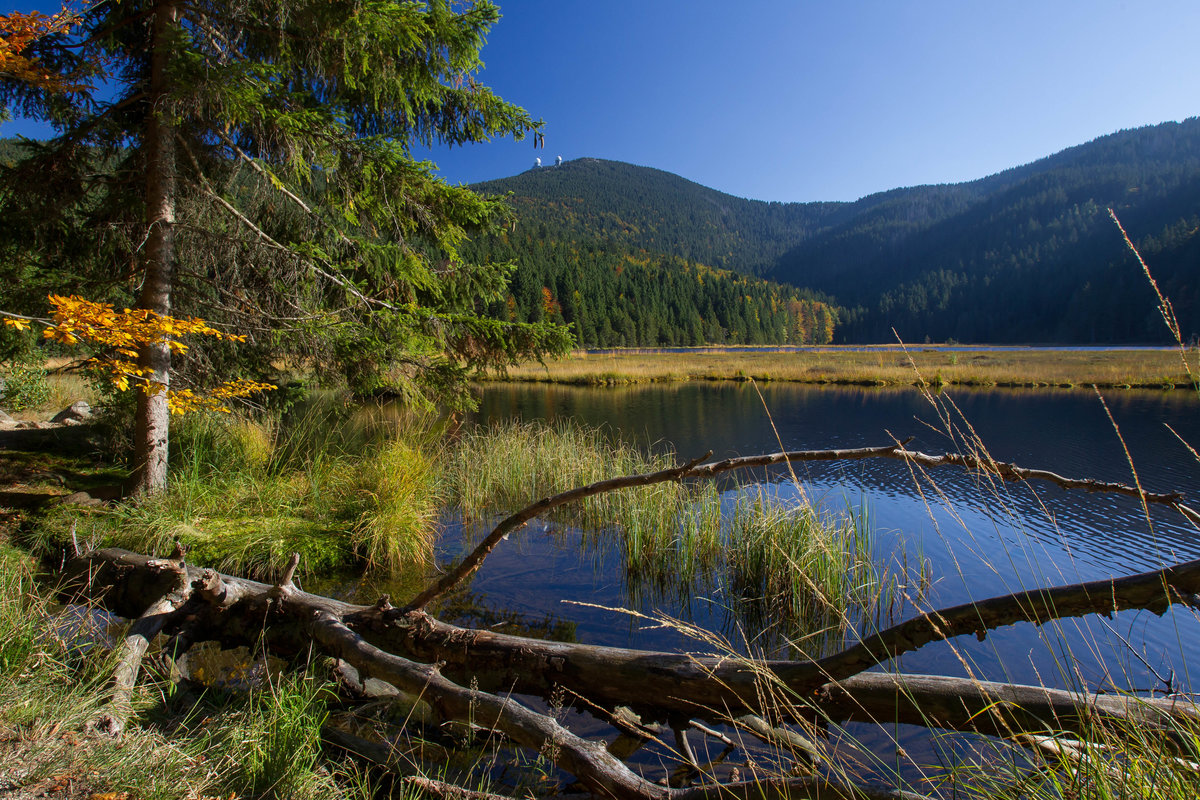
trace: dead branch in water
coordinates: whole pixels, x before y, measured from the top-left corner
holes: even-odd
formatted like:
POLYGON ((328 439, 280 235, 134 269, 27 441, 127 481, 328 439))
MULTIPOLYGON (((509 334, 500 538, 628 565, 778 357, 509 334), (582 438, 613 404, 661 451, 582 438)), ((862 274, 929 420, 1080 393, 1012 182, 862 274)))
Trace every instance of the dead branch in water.
POLYGON ((621 489, 689 479, 712 478, 726 472, 800 462, 822 462, 887 458, 927 467, 951 465, 998 477, 1006 481, 1046 481, 1065 489, 1079 489, 1090 492, 1118 494, 1133 497, 1147 503, 1169 507, 1196 524, 1200 524, 1200 513, 1185 505, 1182 493, 1150 493, 1129 485, 1090 479, 1068 478, 1046 470, 1024 468, 1011 463, 954 453, 935 455, 905 449, 906 442, 886 446, 844 449, 791 451, 745 457, 736 457, 701 465, 711 453, 677 467, 656 472, 609 479, 538 500, 499 523, 482 542, 456 566, 407 603, 408 609, 421 609, 467 579, 506 535, 549 511, 575 501, 621 489))

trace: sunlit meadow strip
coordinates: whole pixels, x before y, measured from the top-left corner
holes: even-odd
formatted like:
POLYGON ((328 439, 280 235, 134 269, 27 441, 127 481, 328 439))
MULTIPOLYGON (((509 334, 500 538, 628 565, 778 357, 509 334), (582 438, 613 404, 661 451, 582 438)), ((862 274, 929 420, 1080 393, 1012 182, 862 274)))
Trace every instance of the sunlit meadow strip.
POLYGON ((910 347, 907 353, 892 347, 867 351, 830 349, 796 352, 618 352, 614 354, 587 354, 579 351, 568 357, 543 364, 524 364, 490 376, 492 380, 598 385, 699 380, 746 380, 870 386, 911 386, 923 381, 932 386, 1007 387, 1078 387, 1096 385, 1102 388, 1192 388, 1191 376, 1181 367, 1177 353, 1168 349, 1106 350, 1043 350, 1039 349, 993 350, 977 348, 950 351, 910 347))

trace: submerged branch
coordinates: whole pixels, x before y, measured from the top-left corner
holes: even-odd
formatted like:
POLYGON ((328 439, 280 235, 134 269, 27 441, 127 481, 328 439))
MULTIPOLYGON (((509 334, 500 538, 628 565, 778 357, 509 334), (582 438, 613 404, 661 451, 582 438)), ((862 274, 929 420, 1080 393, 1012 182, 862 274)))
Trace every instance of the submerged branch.
POLYGON ((702 461, 710 455, 712 451, 681 466, 652 473, 608 479, 542 499, 511 515, 498 524, 484 540, 457 566, 412 599, 407 606, 409 610, 419 610, 461 583, 482 565, 483 561, 505 536, 533 519, 554 509, 571 502, 625 488, 638 487, 679 480, 684 477, 702 461))
POLYGON ((1196 524, 1200 524, 1200 513, 1183 504, 1182 493, 1151 493, 1128 485, 1091 479, 1068 478, 1046 470, 1024 468, 1011 463, 953 453, 934 455, 905 449, 905 442, 887 446, 845 449, 791 451, 744 457, 736 457, 701 465, 711 452, 678 467, 651 473, 608 479, 538 500, 505 519, 459 564, 421 592, 406 605, 409 610, 420 610, 461 583, 481 566, 482 562, 507 534, 521 527, 531 520, 565 504, 621 489, 689 479, 712 478, 723 473, 746 469, 801 462, 835 461, 891 458, 926 467, 954 465, 996 476, 1008 481, 1044 480, 1066 489, 1082 489, 1089 492, 1112 493, 1134 497, 1144 502, 1168 506, 1196 524))

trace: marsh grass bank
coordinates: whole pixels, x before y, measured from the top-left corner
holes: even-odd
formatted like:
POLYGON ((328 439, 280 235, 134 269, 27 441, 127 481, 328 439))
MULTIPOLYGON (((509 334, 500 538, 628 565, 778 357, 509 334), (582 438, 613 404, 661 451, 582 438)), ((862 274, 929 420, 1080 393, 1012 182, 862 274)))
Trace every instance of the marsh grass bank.
MULTIPOLYGON (((668 381, 713 380, 746 380, 865 386, 914 385, 1001 387, 1069 387, 1094 385, 1100 388, 1194 388, 1192 378, 1182 364, 1180 351, 1147 349, 1121 350, 1064 350, 1036 349, 995 350, 968 348, 951 351, 914 346, 906 348, 896 346, 867 351, 831 348, 800 352, 719 351, 707 352, 636 351, 595 354, 578 351, 567 357, 544 363, 526 363, 489 378, 499 380, 597 385, 668 381)), ((1189 350, 1188 357, 1194 373, 1198 354, 1189 350)))
POLYGON ((177 540, 187 548, 193 561, 254 576, 266 575, 292 552, 300 553, 307 575, 363 563, 420 580, 431 553, 440 494, 436 474, 423 443, 431 428, 415 420, 410 426, 393 419, 392 426, 411 432, 406 436, 382 434, 383 421, 335 401, 302 410, 287 422, 252 420, 220 415, 194 415, 178 420, 172 430, 173 444, 169 488, 148 498, 99 507, 52 506, 28 525, 23 539, 35 552, 48 552, 61 545, 68 530, 82 543, 119 546, 146 552, 168 552, 177 540))
MULTIPOLYGON (((34 551, 49 554, 78 542, 88 546, 117 546, 138 552, 166 553, 179 541, 187 548, 191 562, 254 577, 269 577, 294 551, 301 555, 301 576, 306 579, 369 574, 392 594, 414 593, 435 567, 435 547, 443 534, 442 511, 449 510, 469 521, 473 532, 542 498, 608 478, 655 472, 675 465, 675 454, 638 448, 609 432, 566 422, 471 426, 445 436, 438 420, 398 411, 394 406, 349 406, 331 395, 282 421, 257 421, 213 415, 182 418, 173 431, 175 446, 168 490, 141 500, 101 506, 53 505, 23 526, 22 541, 34 551)), ((634 598, 647 586, 657 596, 683 598, 720 590, 736 598, 730 611, 745 623, 771 619, 799 637, 822 631, 835 642, 854 621, 878 617, 878 609, 892 607, 894 577, 882 567, 860 509, 815 509, 798 500, 706 481, 695 483, 670 482, 604 494, 560 509, 551 521, 583 532, 585 546, 613 555, 634 598)))

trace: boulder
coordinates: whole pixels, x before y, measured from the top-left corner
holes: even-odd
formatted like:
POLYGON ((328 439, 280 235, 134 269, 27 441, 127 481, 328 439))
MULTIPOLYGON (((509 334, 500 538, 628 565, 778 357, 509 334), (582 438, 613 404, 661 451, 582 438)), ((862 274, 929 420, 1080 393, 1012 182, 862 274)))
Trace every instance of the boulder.
POLYGON ((76 402, 53 417, 51 422, 65 424, 76 424, 87 420, 93 415, 89 404, 85 401, 81 400, 76 402))

